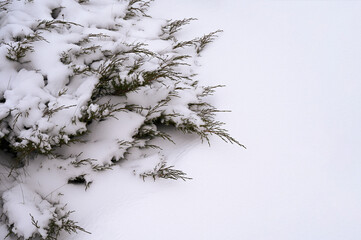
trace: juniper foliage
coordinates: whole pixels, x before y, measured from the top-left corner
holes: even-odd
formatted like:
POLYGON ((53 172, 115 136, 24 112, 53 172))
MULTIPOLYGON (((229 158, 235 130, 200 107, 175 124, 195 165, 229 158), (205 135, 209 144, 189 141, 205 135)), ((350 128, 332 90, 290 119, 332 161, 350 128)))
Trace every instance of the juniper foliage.
MULTIPOLYGON (((39 18, 35 16, 32 21, 20 22, 21 27, 19 31, 9 32, 6 19, 10 19, 15 11, 27 11, 28 7, 34 7, 37 2, 24 0, 14 1, 0 1, 0 20, 1 27, 0 36, 0 73, 10 70, 8 86, 0 86, 0 147, 13 155, 13 169, 21 168, 35 160, 43 159, 56 161, 53 165, 63 170, 68 169, 74 170, 74 174, 67 178, 65 183, 83 185, 87 190, 91 185, 90 173, 109 170, 121 160, 128 158, 134 149, 140 150, 161 149, 151 141, 158 138, 173 142, 171 136, 158 127, 162 125, 172 126, 182 132, 199 135, 202 141, 210 142, 210 135, 216 135, 225 141, 245 147, 223 128, 224 123, 216 120, 216 114, 222 112, 207 102, 206 97, 213 94, 218 86, 200 86, 194 73, 194 61, 200 54, 222 31, 218 30, 194 39, 183 41, 178 40, 182 28, 191 23, 196 18, 186 18, 179 20, 165 20, 158 26, 158 32, 147 38, 142 35, 147 29, 141 24, 152 19, 146 12, 152 0, 131 0, 115 1, 111 4, 125 7, 123 13, 113 13, 110 23, 89 23, 69 14, 66 1, 61 0, 46 11, 49 16, 39 18), (114 137, 115 149, 102 158, 76 152, 74 144, 81 148, 89 144, 95 144, 98 140, 93 138, 92 132, 112 121, 123 121, 125 119, 136 122, 128 135, 114 137), (38 56, 48 57, 54 65, 38 63, 38 56), (162 42, 166 47, 160 49, 151 45, 153 40, 162 42), (31 90, 29 94, 21 86, 32 80, 31 90)), ((53 215, 45 229, 46 236, 34 231, 33 239, 57 239, 62 231, 73 233, 80 231, 87 232, 69 218, 71 211, 55 203, 53 215)), ((191 179, 182 171, 167 165, 166 161, 161 161, 152 170, 138 174, 142 178, 184 180, 191 179)), ((87 0, 72 0, 82 14, 92 14, 87 8, 93 3, 87 0)), ((14 233, 14 225, 7 220, 3 220, 9 229, 9 235, 20 239, 25 237, 14 233)), ((32 215, 31 220, 36 229, 40 229, 39 222, 32 215)))
POLYGON ((152 171, 147 171, 139 174, 139 175, 145 182, 145 178, 151 177, 154 181, 161 178, 165 179, 169 179, 176 180, 181 179, 184 181, 193 179, 191 178, 186 176, 187 174, 180 170, 174 169, 174 166, 167 166, 167 162, 161 162, 156 165, 152 171))
MULTIPOLYGON (((69 234, 76 233, 80 231, 88 234, 92 234, 84 229, 78 225, 78 223, 70 219, 70 215, 74 212, 72 211, 66 211, 66 206, 61 207, 57 204, 53 204, 54 210, 48 224, 43 230, 39 223, 39 222, 33 215, 29 214, 30 219, 31 223, 36 229, 36 230, 31 237, 25 239, 23 236, 19 236, 14 232, 16 232, 14 224, 12 223, 8 225, 8 233, 5 239, 30 240, 37 240, 41 239, 46 240, 57 240, 63 230, 69 234)), ((8 221, 5 214, 5 220, 3 221, 8 221)))

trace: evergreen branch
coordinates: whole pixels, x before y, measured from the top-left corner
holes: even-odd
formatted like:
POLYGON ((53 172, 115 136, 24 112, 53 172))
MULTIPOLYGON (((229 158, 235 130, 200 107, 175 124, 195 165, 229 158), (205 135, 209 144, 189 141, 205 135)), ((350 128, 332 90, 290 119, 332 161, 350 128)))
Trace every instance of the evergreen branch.
POLYGON ((28 52, 33 52, 34 50, 33 46, 30 45, 25 43, 19 42, 15 43, 4 43, 8 46, 6 58, 11 61, 13 61, 21 63, 20 60, 25 57, 28 52))
POLYGON ((211 86, 203 87, 203 88, 202 94, 201 94, 198 96, 202 98, 208 96, 209 96, 214 94, 216 89, 219 88, 225 87, 225 85, 217 85, 215 86, 211 86))
POLYGON ((159 178, 176 180, 181 179, 184 181, 193 179, 189 177, 186 177, 187 174, 180 170, 174 169, 174 166, 167 166, 166 162, 162 161, 156 165, 152 171, 148 171, 140 174, 139 175, 143 180, 144 182, 145 178, 149 177, 153 178, 154 181, 159 178))
POLYGON ((159 137, 163 139, 163 140, 167 140, 175 144, 170 135, 164 132, 156 130, 156 129, 155 125, 150 125, 144 124, 146 125, 141 126, 138 131, 136 135, 135 135, 132 137, 139 140, 140 139, 141 139, 149 141, 150 140, 159 137))
POLYGON ((5 11, 7 10, 6 5, 8 5, 10 2, 10 0, 3 0, 5 1, 0 1, 0 10, 5 11))
POLYGON ((222 30, 218 30, 216 31, 215 31, 205 35, 197 40, 197 44, 196 49, 197 54, 199 54, 209 43, 213 42, 215 38, 216 38, 218 33, 223 32, 222 30))
POLYGON ((133 109, 133 106, 129 105, 122 105, 119 108, 120 104, 112 104, 110 99, 106 102, 101 104, 95 104, 91 103, 87 106, 82 108, 82 116, 78 119, 82 122, 85 122, 90 123, 95 120, 101 121, 109 117, 114 117, 115 119, 114 113, 122 111, 127 112, 131 110, 129 109, 133 109))
POLYGON ((75 167, 77 168, 82 166, 92 164, 92 162, 96 161, 96 159, 85 158, 87 159, 75 160, 70 162, 70 164, 71 164, 75 167))
POLYGON ((82 27, 82 25, 72 22, 65 21, 61 20, 53 19, 55 20, 45 20, 39 21, 38 25, 36 26, 34 30, 36 31, 43 30, 50 31, 53 29, 71 28, 73 26, 77 26, 82 27))
POLYGON ((113 170, 111 165, 107 166, 109 165, 104 165, 94 164, 96 165, 92 165, 92 170, 95 171, 99 172, 102 171, 109 170, 113 170))
POLYGON ((147 0, 149 1, 141 0, 130 0, 128 4, 127 11, 124 17, 125 20, 136 17, 136 16, 145 17, 151 17, 147 15, 146 12, 150 6, 150 3, 154 0, 147 0))
POLYGON ((140 56, 145 55, 147 56, 156 57, 157 54, 145 48, 145 46, 148 46, 144 43, 143 43, 137 42, 139 43, 132 44, 126 43, 122 43, 130 49, 126 50, 122 50, 116 55, 131 54, 135 54, 140 56))
POLYGON ((182 48, 189 46, 196 45, 196 41, 194 40, 187 40, 189 41, 185 41, 177 42, 173 47, 173 49, 182 48))
POLYGON ((69 211, 64 214, 65 206, 59 210, 53 214, 53 218, 50 221, 48 225, 49 226, 44 229, 47 231, 47 236, 46 240, 57 240, 60 235, 61 231, 64 231, 70 234, 72 233, 76 233, 79 231, 81 231, 88 234, 92 234, 83 228, 76 224, 78 223, 74 221, 70 219, 69 218, 70 214, 74 212, 73 211, 69 211))
POLYGON ((217 36, 217 34, 223 32, 222 30, 218 30, 213 32, 212 32, 201 37, 186 41, 182 41, 177 43, 173 46, 173 49, 182 48, 190 46, 194 46, 197 54, 200 54, 208 44, 214 41, 217 36))
POLYGON ((92 53, 94 53, 99 49, 102 47, 98 45, 91 45, 93 46, 85 47, 81 47, 79 51, 74 52, 74 56, 77 58, 84 55, 88 55, 92 53))
POLYGON ((43 112, 43 117, 48 116, 48 119, 50 119, 53 115, 54 114, 62 110, 68 109, 72 107, 76 107, 76 105, 70 105, 68 106, 62 105, 58 107, 50 109, 48 105, 47 104, 43 112))
POLYGON ((8 46, 6 58, 11 61, 13 61, 21 63, 21 59, 25 57, 28 52, 34 52, 34 48, 32 45, 33 42, 40 41, 45 41, 47 40, 38 33, 36 32, 33 34, 28 35, 21 37, 19 36, 14 38, 15 42, 5 43, 4 44, 8 46))
POLYGON ((161 38, 165 40, 169 40, 171 39, 175 41, 176 41, 174 34, 182 29, 183 26, 189 24, 191 21, 196 20, 198 19, 195 18, 183 18, 185 19, 172 21, 173 20, 168 20, 166 25, 162 26, 162 30, 161 28, 162 33, 160 36, 161 38))

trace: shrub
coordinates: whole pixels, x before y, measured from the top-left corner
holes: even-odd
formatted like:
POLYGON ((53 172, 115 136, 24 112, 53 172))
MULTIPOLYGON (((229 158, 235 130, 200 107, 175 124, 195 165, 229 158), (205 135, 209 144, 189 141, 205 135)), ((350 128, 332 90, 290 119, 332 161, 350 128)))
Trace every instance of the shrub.
MULTIPOLYGON (((221 31, 217 30, 198 38, 184 41, 178 40, 179 30, 195 19, 169 20, 154 19, 146 14, 151 1, 141 0, 72 1, 58 0, 54 1, 36 0, 0 1, 0 142, 3 149, 14 156, 10 164, 13 168, 24 167, 28 163, 52 160, 52 167, 64 171, 64 184, 83 184, 86 190, 92 182, 91 172, 109 170, 119 161, 128 157, 133 149, 158 148, 150 143, 155 137, 172 141, 168 134, 160 130, 159 125, 170 125, 185 133, 194 133, 209 142, 209 135, 216 135, 225 141, 243 146, 222 127, 223 123, 216 120, 214 115, 220 111, 205 101, 205 97, 212 94, 217 86, 203 87, 195 80, 194 65, 196 59, 221 31), (105 145, 107 150, 93 151, 105 145)), ((70 212, 56 202, 50 202, 44 207, 43 201, 47 198, 33 188, 27 188, 28 195, 37 197, 23 199, 25 204, 49 212, 46 218, 43 213, 37 214, 45 219, 40 223, 34 214, 30 216, 33 231, 25 231, 12 214, 16 206, 12 205, 9 196, 20 187, 14 181, 12 188, 3 191, 4 220, 10 233, 25 239, 36 237, 44 239, 56 239, 62 229, 68 232, 85 231, 69 218, 70 212)), ((181 171, 161 161, 152 170, 139 174, 143 178, 190 179, 181 171)))

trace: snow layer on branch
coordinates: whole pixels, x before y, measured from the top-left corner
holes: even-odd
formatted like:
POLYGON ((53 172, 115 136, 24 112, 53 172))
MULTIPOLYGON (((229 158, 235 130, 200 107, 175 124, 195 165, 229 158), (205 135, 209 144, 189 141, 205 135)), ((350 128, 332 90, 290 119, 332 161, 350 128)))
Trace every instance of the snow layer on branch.
MULTIPOLYGON (((113 115, 113 111, 119 111, 118 104, 123 106, 122 111, 138 115, 144 118, 144 124, 157 118, 162 118, 164 123, 185 127, 191 125, 199 134, 204 128, 200 125, 205 124, 199 110, 189 106, 203 104, 201 97, 204 90, 192 79, 194 58, 198 52, 197 48, 199 39, 190 40, 183 45, 165 29, 172 27, 177 22, 148 18, 144 13, 148 3, 141 1, 86 1, 81 4, 76 1, 55 1, 50 3, 45 1, 10 1, 5 11, 1 12, 0 49, 0 56, 3 60, 0 66, 0 77, 5 80, 0 84, 0 95, 4 103, 0 105, 0 117, 1 123, 0 136, 16 151, 27 155, 32 152, 49 153, 56 147, 69 143, 73 137, 88 132, 87 125, 94 120, 102 120, 113 115), (113 105, 99 104, 107 96, 121 96, 125 97, 113 105), (90 106, 102 107, 102 112, 89 112, 90 106)), ((116 138, 120 141, 129 141, 132 135, 123 135, 116 138)), ((141 125, 137 124, 130 132, 135 135, 141 125)), ((122 154, 114 157, 119 158, 122 154)))
POLYGON ((12 229, 13 233, 19 236, 23 236, 26 240, 34 235, 34 233, 38 233, 44 238, 48 237, 47 236, 45 228, 48 228, 49 220, 52 218, 56 208, 51 205, 48 201, 44 199, 38 194, 30 189, 25 185, 20 184, 5 192, 2 197, 4 202, 3 206, 3 210, 7 217, 10 225, 13 225, 12 229), (31 220, 36 218, 37 224, 31 220))

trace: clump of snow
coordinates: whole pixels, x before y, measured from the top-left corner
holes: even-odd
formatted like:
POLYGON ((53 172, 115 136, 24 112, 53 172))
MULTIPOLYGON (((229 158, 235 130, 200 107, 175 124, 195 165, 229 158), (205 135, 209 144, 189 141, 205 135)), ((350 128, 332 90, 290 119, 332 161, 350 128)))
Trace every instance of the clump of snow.
POLYGON ((2 197, 4 202, 3 207, 3 213, 7 216, 8 220, 8 224, 12 226, 11 231, 18 236, 22 236, 27 239, 33 236, 38 233, 45 239, 47 236, 47 232, 45 228, 47 228, 50 220, 55 213, 56 208, 50 204, 47 200, 43 199, 40 195, 30 189, 26 185, 18 184, 13 188, 5 192, 2 197))

